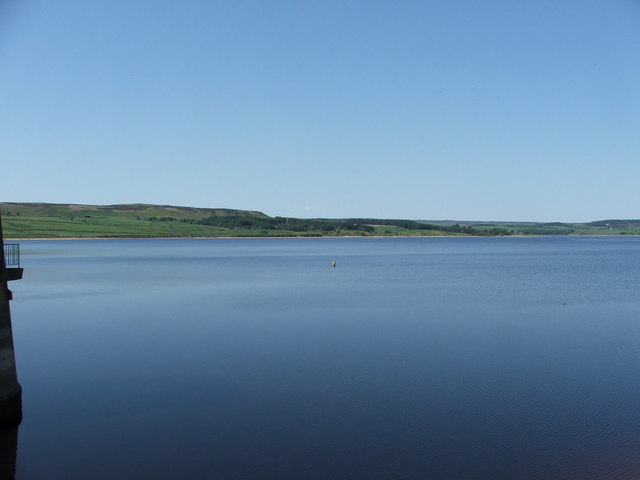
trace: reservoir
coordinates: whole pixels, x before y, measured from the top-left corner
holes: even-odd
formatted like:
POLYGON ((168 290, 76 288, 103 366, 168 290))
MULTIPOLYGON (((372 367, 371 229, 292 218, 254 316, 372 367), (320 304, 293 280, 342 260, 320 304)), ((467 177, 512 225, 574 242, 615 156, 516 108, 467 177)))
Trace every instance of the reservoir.
POLYGON ((14 299, 11 303, 18 374, 23 390, 23 417, 14 451, 17 479, 192 479, 259 480, 588 479, 637 478, 640 471, 640 237, 471 238, 190 239, 21 241, 24 280, 11 283, 14 299))

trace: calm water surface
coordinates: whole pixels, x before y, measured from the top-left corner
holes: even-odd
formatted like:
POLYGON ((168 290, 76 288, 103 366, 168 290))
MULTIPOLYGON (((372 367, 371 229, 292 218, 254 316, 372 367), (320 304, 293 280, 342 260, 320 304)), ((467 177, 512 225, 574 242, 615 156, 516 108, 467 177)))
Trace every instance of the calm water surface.
POLYGON ((640 479, 640 238, 404 238, 382 239, 233 239, 22 241, 24 279, 13 283, 12 311, 19 375, 24 391, 24 420, 19 432, 16 479, 328 479, 640 479))

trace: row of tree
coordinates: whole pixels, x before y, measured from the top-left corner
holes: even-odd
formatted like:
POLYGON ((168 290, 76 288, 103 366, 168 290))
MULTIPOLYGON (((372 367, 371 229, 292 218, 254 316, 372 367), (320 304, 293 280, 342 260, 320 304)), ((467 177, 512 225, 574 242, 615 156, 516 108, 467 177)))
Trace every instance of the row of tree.
POLYGON ((357 231, 370 233, 376 231, 373 226, 362 223, 358 223, 345 220, 336 220, 302 219, 287 217, 268 217, 246 216, 213 216, 194 222, 202 225, 215 226, 234 229, 287 230, 297 232, 319 232, 328 233, 343 230, 357 231))
POLYGON ((297 232, 311 232, 334 233, 340 231, 349 231, 363 234, 376 232, 374 225, 400 227, 408 230, 439 231, 456 234, 477 235, 511 235, 511 231, 504 228, 494 228, 490 230, 478 230, 470 226, 462 226, 458 224, 446 226, 429 224, 412 220, 396 219, 382 219, 360 218, 335 220, 329 219, 302 219, 286 217, 229 216, 213 216, 200 220, 182 220, 192 223, 236 229, 287 230, 297 232))
MULTIPOLYGON (((167 216, 163 216, 159 217, 155 216, 147 217, 148 222, 149 221, 156 221, 165 222, 174 221, 178 221, 178 217, 167 216)), ((140 218, 138 215, 137 217, 138 221, 140 218)))
MULTIPOLYGON (((473 227, 456 224, 447 226, 430 224, 413 220, 358 218, 333 220, 335 219, 303 219, 277 216, 273 217, 246 215, 231 215, 219 216, 213 215, 203 219, 179 219, 180 222, 233 229, 270 231, 279 230, 298 232, 314 232, 324 234, 335 233, 341 231, 347 231, 358 234, 364 234, 376 232, 374 225, 381 226, 394 226, 409 230, 426 231, 441 231, 447 233, 473 235, 509 235, 514 233, 510 230, 498 227, 488 230, 479 230, 473 227)), ((178 221, 176 217, 148 217, 148 220, 157 221, 178 221)))
POLYGON ((410 230, 422 230, 441 231, 449 233, 459 233, 471 235, 479 235, 483 234, 470 226, 461 226, 458 224, 447 226, 436 225, 412 220, 392 219, 351 219, 346 221, 359 224, 393 226, 404 228, 410 230))

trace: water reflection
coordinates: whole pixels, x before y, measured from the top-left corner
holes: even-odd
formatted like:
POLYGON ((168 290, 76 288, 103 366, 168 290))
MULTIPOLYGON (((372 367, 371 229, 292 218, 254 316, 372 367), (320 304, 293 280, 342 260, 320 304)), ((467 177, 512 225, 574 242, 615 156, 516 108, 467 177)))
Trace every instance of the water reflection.
POLYGON ((0 479, 14 480, 15 476, 18 438, 18 427, 12 428, 0 429, 0 479))

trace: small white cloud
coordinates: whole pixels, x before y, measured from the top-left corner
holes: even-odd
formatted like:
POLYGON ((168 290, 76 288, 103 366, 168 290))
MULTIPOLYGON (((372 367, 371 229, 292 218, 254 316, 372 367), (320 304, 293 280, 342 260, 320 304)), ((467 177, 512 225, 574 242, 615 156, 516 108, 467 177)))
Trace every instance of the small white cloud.
POLYGON ((306 205, 302 208, 306 211, 307 211, 311 210, 311 206, 306 205))

